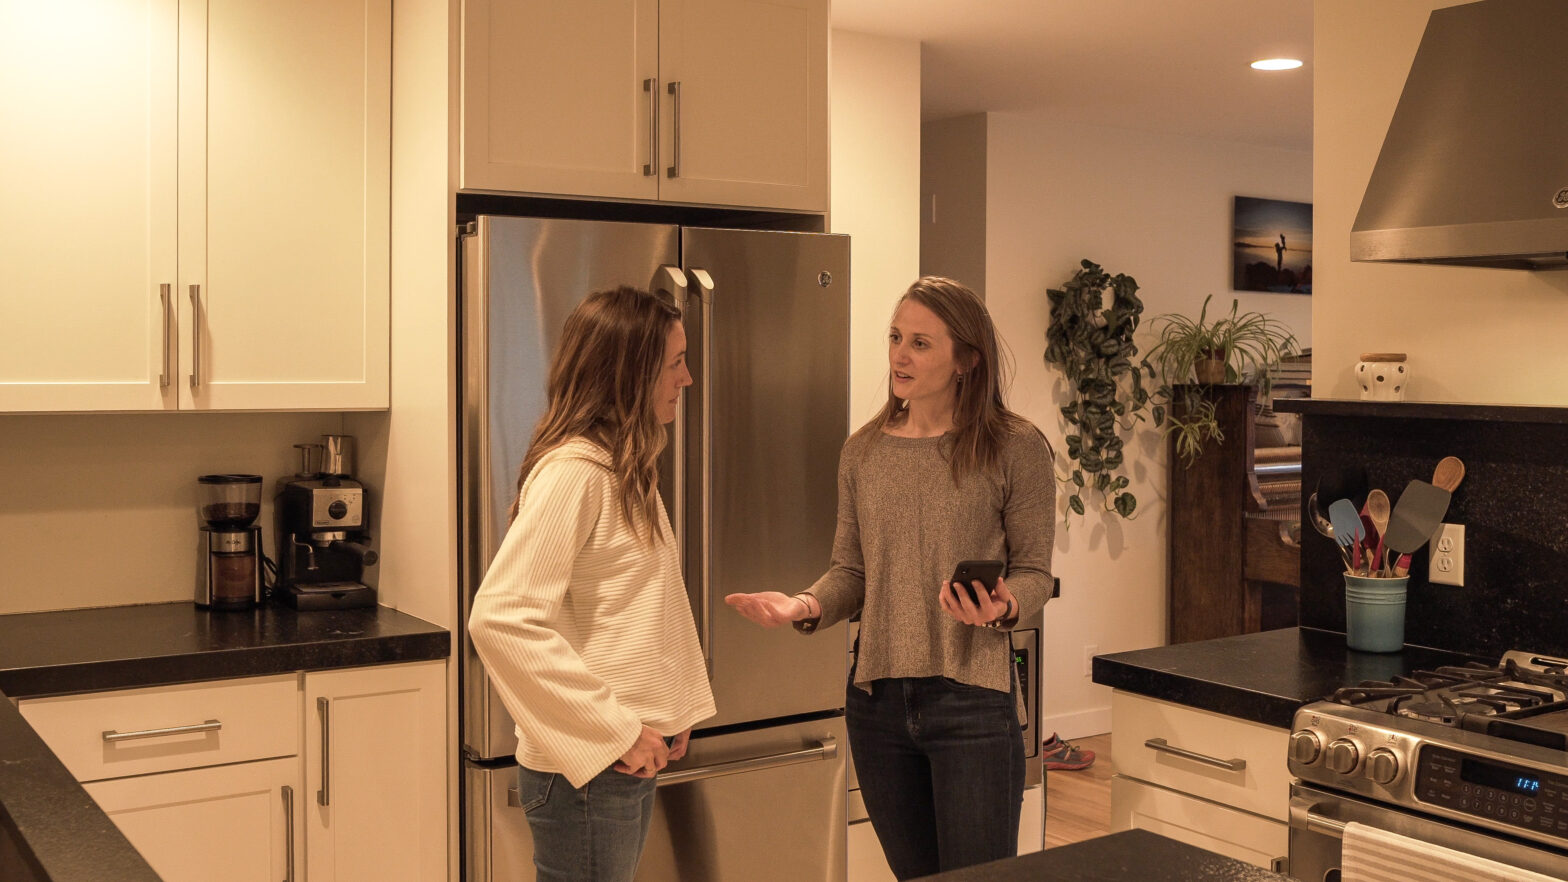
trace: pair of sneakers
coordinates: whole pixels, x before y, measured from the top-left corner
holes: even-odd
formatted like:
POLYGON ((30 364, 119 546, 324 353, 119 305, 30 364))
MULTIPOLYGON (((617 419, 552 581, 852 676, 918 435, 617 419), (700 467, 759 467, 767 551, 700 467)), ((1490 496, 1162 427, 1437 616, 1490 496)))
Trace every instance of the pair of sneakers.
POLYGON ((1055 732, 1041 747, 1044 766, 1047 770, 1080 770, 1088 768, 1094 763, 1096 756, 1095 751, 1079 749, 1071 743, 1061 740, 1055 732))

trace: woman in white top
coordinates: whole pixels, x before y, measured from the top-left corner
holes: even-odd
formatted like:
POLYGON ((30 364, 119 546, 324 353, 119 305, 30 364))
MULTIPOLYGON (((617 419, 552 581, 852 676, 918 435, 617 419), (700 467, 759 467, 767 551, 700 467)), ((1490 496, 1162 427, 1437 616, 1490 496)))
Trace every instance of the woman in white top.
POLYGON ((644 291, 623 287, 590 295, 569 315, 549 373, 547 411, 536 426, 521 468, 512 522, 479 590, 468 625, 478 652, 518 730, 519 792, 533 838, 539 882, 631 882, 649 829, 657 771, 685 754, 691 726, 715 711, 670 525, 658 492, 657 463, 683 387, 690 385, 680 313, 673 305, 644 291))

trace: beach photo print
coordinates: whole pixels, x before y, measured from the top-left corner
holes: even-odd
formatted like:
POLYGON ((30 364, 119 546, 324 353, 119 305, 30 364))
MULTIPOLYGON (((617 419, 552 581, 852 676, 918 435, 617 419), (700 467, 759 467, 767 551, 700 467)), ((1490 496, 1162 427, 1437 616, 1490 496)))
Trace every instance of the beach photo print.
POLYGON ((1237 196, 1234 201, 1232 248, 1233 284, 1234 290, 1298 294, 1311 294, 1312 224, 1312 205, 1305 203, 1237 196))

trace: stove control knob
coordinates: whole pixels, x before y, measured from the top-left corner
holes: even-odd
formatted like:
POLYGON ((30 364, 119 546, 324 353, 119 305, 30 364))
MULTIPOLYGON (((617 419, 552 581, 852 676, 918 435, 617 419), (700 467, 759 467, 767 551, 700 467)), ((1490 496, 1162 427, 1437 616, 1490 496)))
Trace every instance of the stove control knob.
POLYGON ((1359 762, 1360 752, 1356 743, 1350 739, 1342 738, 1330 743, 1327 747, 1325 761, 1328 768, 1333 771, 1342 774, 1348 774, 1355 770, 1359 762))
POLYGON ((1378 784, 1387 785, 1397 778, 1400 770, 1397 756, 1390 750, 1386 748, 1379 748, 1370 752, 1367 757, 1367 777, 1378 784))
POLYGON ((1311 765, 1318 760, 1322 752, 1322 741, 1316 733, 1306 728, 1293 733, 1290 740, 1290 758, 1304 765, 1311 765))

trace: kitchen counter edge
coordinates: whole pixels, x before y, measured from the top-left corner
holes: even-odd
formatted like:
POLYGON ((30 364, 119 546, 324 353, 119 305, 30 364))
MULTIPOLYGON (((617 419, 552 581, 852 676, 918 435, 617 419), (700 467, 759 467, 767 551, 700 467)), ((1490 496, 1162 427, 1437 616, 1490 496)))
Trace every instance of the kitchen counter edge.
POLYGON ((1295 711, 1304 704, 1328 697, 1338 688, 1370 680, 1384 681, 1415 670, 1482 660, 1477 656, 1411 645, 1396 653, 1368 653, 1348 649, 1341 633, 1296 627, 1096 656, 1092 664, 1092 681, 1100 685, 1288 730, 1295 711))

